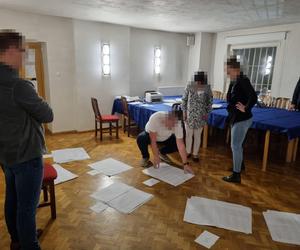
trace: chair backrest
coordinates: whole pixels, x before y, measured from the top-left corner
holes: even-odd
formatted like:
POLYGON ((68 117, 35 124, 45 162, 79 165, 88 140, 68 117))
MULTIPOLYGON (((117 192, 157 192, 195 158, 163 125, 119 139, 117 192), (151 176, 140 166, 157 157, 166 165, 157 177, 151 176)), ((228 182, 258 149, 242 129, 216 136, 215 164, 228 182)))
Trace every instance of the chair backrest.
POLYGON ((129 115, 128 109, 128 105, 126 97, 122 96, 121 95, 121 100, 123 112, 124 115, 127 116, 129 115))
POLYGON ((276 108, 288 109, 286 108, 288 108, 287 105, 288 101, 289 103, 289 98, 279 97, 277 98, 276 99, 276 105, 275 103, 276 108))
POLYGON ((154 90, 148 90, 144 92, 144 97, 146 97, 146 93, 158 92, 154 90))
POLYGON ((220 99, 222 94, 222 92, 220 91, 212 91, 213 95, 213 98, 220 99))
POLYGON ((97 99, 92 97, 91 99, 92 107, 94 112, 95 118, 100 118, 101 120, 101 114, 99 108, 97 99))

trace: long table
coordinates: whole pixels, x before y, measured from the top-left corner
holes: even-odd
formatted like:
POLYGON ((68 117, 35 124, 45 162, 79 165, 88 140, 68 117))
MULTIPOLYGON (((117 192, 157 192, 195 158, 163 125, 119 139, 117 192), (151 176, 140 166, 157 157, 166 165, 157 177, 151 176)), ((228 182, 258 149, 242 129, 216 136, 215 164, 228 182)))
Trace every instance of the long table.
MULTIPOLYGON (((288 140, 288 144, 286 158, 287 162, 295 161, 296 157, 296 152, 300 135, 300 112, 291 112, 283 109, 271 108, 261 108, 255 107, 252 109, 253 115, 253 122, 251 128, 266 131, 262 168, 265 172, 267 165, 270 137, 271 132, 274 133, 282 133, 287 135, 288 140)), ((142 130, 152 114, 158 111, 170 111, 172 106, 172 102, 179 98, 178 96, 172 96, 170 97, 164 97, 164 102, 162 103, 153 104, 138 102, 129 103, 128 108, 130 115, 142 130)), ((208 125, 214 127, 225 129, 226 119, 228 115, 226 108, 227 106, 226 102, 222 100, 214 99, 214 104, 221 104, 222 107, 215 109, 209 114, 208 125)), ((208 132, 208 127, 205 126, 203 134, 203 142, 202 147, 207 148, 208 132)), ((115 100, 113 112, 122 113, 122 109, 117 110, 117 101, 115 100)))

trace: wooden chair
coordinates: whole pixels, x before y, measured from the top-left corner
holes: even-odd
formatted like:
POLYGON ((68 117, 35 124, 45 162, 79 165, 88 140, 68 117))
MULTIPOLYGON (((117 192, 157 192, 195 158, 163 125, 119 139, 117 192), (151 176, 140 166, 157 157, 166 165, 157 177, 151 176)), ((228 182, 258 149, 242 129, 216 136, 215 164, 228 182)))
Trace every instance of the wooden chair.
POLYGON ((97 137, 98 128, 97 124, 100 123, 100 139, 102 142, 103 134, 104 133, 106 132, 103 127, 103 124, 108 123, 109 125, 109 133, 111 137, 112 135, 112 124, 115 123, 116 138, 118 139, 119 137, 118 131, 119 125, 119 117, 115 115, 101 115, 99 108, 97 99, 95 98, 91 98, 92 105, 95 117, 95 137, 97 137))
POLYGON ((216 99, 221 99, 222 92, 220 91, 212 91, 213 95, 213 98, 216 99))
POLYGON ((277 108, 288 109, 288 108, 287 104, 288 105, 290 100, 289 98, 279 97, 277 99, 276 97, 275 107, 277 108))
POLYGON ((55 186, 54 181, 57 177, 57 172, 53 166, 49 164, 45 163, 44 164, 44 174, 42 183, 43 197, 43 203, 40 203, 38 207, 41 207, 50 206, 51 210, 51 217, 53 220, 56 219, 56 209, 55 190, 55 186), (50 200, 49 201, 48 194, 50 198, 50 200))
POLYGON ((125 133, 126 129, 127 129, 128 138, 130 136, 131 126, 136 126, 135 122, 132 120, 131 119, 128 108, 128 103, 126 99, 126 97, 122 96, 121 95, 121 99, 122 105, 124 118, 123 121, 123 127, 125 133))

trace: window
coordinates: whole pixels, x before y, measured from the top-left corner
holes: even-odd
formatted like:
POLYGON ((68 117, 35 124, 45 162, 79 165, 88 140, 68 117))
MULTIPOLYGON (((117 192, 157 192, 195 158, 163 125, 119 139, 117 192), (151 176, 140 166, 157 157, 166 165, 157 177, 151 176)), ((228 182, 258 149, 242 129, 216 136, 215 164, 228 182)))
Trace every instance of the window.
POLYGON ((266 93, 271 91, 273 75, 275 61, 276 55, 276 47, 258 47, 256 48, 245 48, 233 49, 233 54, 237 56, 241 63, 244 67, 243 68, 244 73, 248 76, 255 90, 266 93))
POLYGON ((159 75, 160 73, 161 57, 161 51, 160 47, 156 47, 154 50, 154 71, 156 75, 159 75))
POLYGON ((111 72, 110 67, 110 45, 107 43, 103 43, 102 46, 102 71, 104 76, 109 76, 111 72))

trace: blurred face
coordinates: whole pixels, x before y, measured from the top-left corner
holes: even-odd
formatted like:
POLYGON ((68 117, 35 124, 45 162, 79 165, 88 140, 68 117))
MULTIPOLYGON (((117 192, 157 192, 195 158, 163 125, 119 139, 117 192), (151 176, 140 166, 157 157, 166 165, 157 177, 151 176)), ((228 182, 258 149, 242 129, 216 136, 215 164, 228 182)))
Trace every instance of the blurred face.
POLYGON ((227 71, 227 75, 228 75, 231 80, 232 78, 232 80, 237 78, 237 77, 240 73, 240 69, 231 67, 230 66, 226 66, 227 71))
POLYGON ((23 48, 23 46, 18 47, 14 46, 10 46, 9 48, 2 53, 1 53, 0 57, 2 62, 16 70, 22 69, 21 68, 23 64, 25 48, 23 48))

